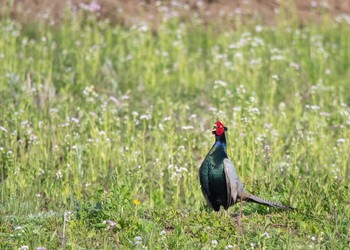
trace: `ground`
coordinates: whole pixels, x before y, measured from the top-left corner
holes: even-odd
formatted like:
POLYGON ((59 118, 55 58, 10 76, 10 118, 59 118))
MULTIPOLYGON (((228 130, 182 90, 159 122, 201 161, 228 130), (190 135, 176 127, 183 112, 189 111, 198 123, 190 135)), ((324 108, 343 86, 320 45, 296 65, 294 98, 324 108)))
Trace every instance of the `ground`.
POLYGON ((285 11, 287 16, 291 18, 296 14, 301 23, 314 22, 319 22, 322 14, 327 13, 333 18, 339 18, 342 16, 350 14, 350 2, 339 0, 294 0, 287 1, 269 0, 244 0, 240 1, 234 0, 174 0, 162 1, 146 0, 142 1, 134 0, 127 1, 121 0, 106 0, 90 1, 68 0, 64 1, 58 0, 15 0, 11 12, 11 16, 26 22, 39 18, 51 18, 56 21, 61 19, 64 14, 65 8, 83 8, 95 11, 100 18, 107 18, 113 21, 127 25, 139 24, 141 22, 148 21, 154 28, 159 22, 159 17, 168 18, 172 16, 178 16, 181 18, 186 18, 198 16, 201 21, 205 23, 219 23, 226 19, 240 18, 245 22, 249 22, 253 19, 258 19, 264 24, 273 25, 277 23, 276 14, 281 11, 285 11))

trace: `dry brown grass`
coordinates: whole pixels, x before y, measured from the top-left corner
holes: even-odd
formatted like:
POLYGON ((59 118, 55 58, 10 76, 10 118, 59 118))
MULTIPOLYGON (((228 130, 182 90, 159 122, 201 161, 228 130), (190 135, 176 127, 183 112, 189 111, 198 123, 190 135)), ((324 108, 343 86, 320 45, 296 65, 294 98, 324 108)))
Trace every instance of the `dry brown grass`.
MULTIPOLYGON (((156 26, 160 19, 175 15, 181 18, 188 18, 194 16, 198 16, 203 23, 216 23, 229 19, 238 18, 243 22, 249 22, 256 19, 260 20, 263 24, 272 25, 276 24, 276 14, 277 10, 284 11, 288 17, 297 16, 302 23, 308 21, 319 22, 322 13, 327 13, 331 18, 343 14, 350 14, 350 2, 341 0, 330 0, 326 1, 316 0, 292 0, 288 1, 274 0, 178 0, 157 1, 153 0, 95 0, 101 6, 100 10, 95 13, 98 18, 107 18, 111 21, 120 23, 127 26, 145 21, 152 24, 152 26, 156 26)), ((47 19, 56 24, 63 17, 65 9, 70 8, 74 10, 80 9, 81 4, 88 4, 94 1, 68 0, 14 0, 12 4, 8 3, 2 6, 2 15, 8 15, 24 23, 31 22, 41 19, 47 19)))

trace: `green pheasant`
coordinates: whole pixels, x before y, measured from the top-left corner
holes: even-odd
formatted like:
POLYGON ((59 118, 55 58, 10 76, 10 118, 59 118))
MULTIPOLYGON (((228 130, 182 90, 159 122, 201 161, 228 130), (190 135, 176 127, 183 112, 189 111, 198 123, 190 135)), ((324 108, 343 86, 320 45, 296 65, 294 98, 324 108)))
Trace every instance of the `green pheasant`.
POLYGON ((212 133, 215 135, 215 142, 200 167, 199 173, 201 188, 208 205, 216 211, 219 211, 221 206, 223 206, 225 210, 239 201, 244 201, 253 202, 265 205, 282 209, 290 209, 291 207, 278 203, 264 199, 249 193, 245 190, 236 172, 233 164, 228 158, 226 151, 226 143, 225 132, 228 129, 219 121, 215 123, 212 133))

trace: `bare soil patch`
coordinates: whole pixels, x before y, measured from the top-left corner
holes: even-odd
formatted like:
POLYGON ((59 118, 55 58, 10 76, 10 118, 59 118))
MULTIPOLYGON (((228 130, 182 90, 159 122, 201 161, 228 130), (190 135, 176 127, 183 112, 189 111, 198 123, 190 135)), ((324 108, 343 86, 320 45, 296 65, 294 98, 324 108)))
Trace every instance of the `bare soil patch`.
POLYGON ((46 19, 53 23, 58 23, 62 18, 66 9, 70 9, 74 11, 81 10, 87 13, 91 12, 101 19, 107 18, 112 22, 116 22, 128 26, 145 22, 152 24, 155 27, 160 20, 175 17, 186 19, 193 17, 197 17, 203 23, 220 23, 224 21, 238 19, 244 22, 258 21, 267 25, 275 25, 278 20, 276 17, 278 13, 283 12, 286 18, 296 18, 300 23, 311 22, 319 22, 323 16, 328 16, 332 18, 343 18, 350 22, 350 1, 338 0, 292 0, 288 1, 276 0, 169 0, 165 1, 145 0, 94 0, 90 1, 72 0, 15 0, 12 5, 3 5, 1 11, 2 15, 8 15, 24 23, 30 22, 42 19, 46 19))

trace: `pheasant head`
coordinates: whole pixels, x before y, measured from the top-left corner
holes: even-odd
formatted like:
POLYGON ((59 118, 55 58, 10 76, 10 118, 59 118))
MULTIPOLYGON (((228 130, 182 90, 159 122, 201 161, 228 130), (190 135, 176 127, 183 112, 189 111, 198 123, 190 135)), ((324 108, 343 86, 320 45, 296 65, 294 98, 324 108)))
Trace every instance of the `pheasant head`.
POLYGON ((223 123, 219 121, 217 121, 214 125, 212 132, 214 134, 217 136, 219 136, 223 134, 224 134, 225 131, 227 131, 227 127, 225 127, 223 123))

